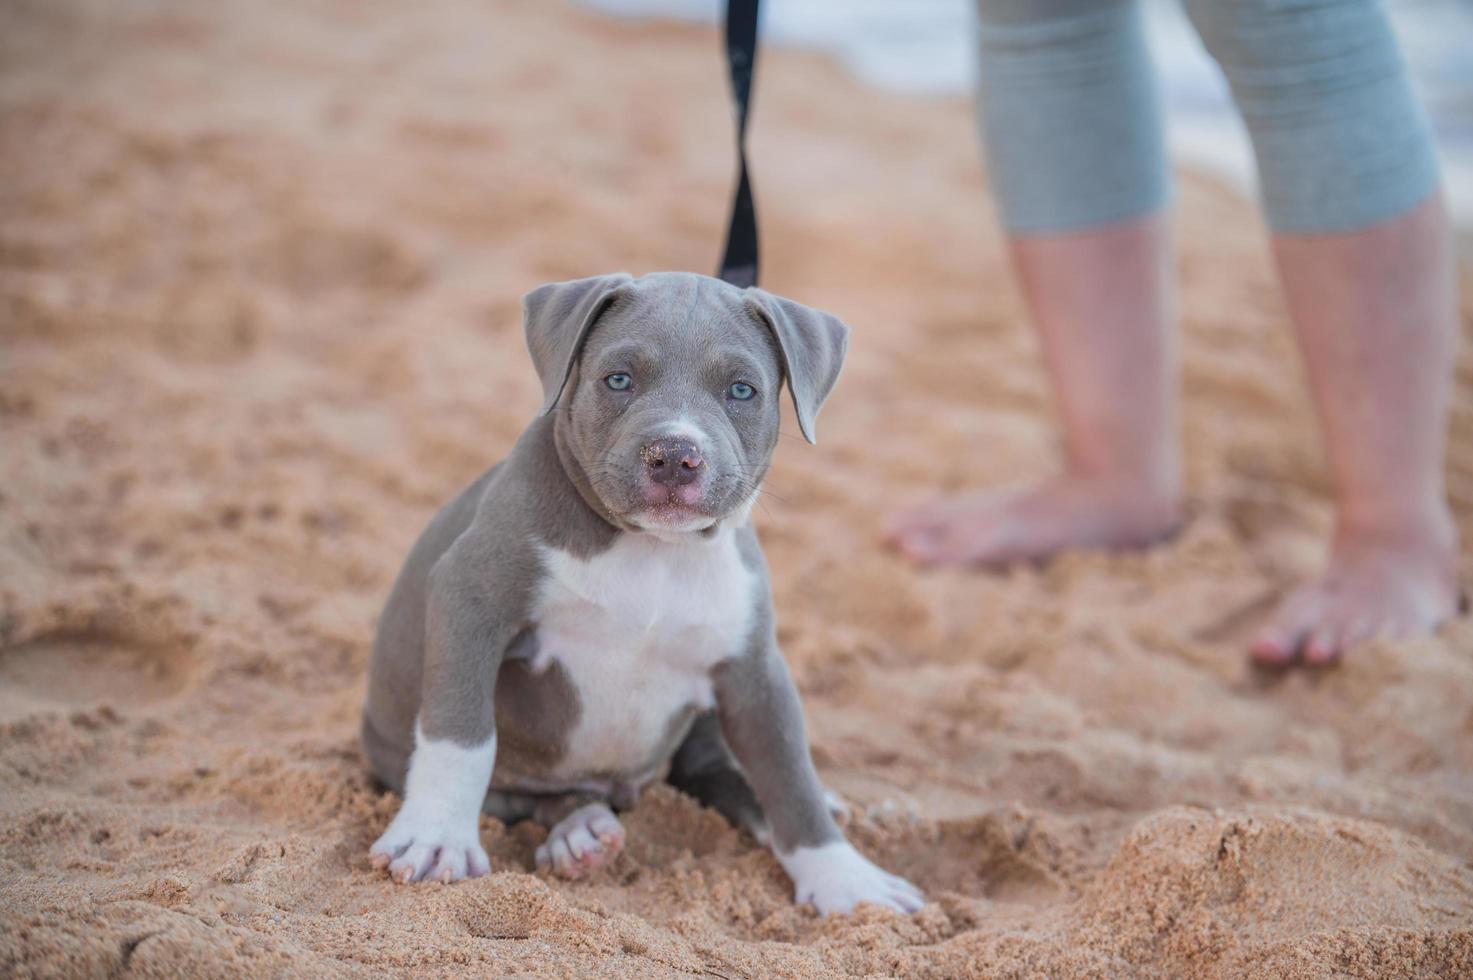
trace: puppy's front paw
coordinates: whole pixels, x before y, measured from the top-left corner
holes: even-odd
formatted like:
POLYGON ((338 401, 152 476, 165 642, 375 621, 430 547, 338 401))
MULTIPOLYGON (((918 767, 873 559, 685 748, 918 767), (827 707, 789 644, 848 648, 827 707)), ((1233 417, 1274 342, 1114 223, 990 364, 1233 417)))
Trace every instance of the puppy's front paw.
POLYGON ((485 875, 490 869, 489 859, 480 842, 477 823, 473 820, 468 828, 448 828, 443 822, 424 818, 401 809, 389 828, 370 848, 370 859, 375 868, 387 870, 392 878, 400 884, 423 880, 436 880, 448 884, 464 878, 485 875))
POLYGON ((870 903, 904 913, 913 913, 925 904, 924 895, 913 885, 904 879, 886 872, 868 860, 846 841, 837 841, 814 848, 799 848, 787 855, 779 855, 779 859, 795 883, 795 902, 813 904, 822 915, 851 913, 860 903, 870 903))
POLYGON ((547 840, 536 850, 535 859, 538 868, 550 868, 562 877, 575 879, 611 861, 624 848, 625 832, 619 820, 605 804, 593 803, 579 808, 556 824, 549 833, 547 840))

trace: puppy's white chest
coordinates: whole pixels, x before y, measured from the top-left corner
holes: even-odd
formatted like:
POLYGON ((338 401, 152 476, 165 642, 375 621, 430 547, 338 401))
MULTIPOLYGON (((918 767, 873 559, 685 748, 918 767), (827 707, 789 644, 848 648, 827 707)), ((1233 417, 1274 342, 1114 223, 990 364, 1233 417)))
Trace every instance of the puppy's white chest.
POLYGON ((558 768, 560 775, 631 774, 663 763, 660 753, 672 750, 673 726, 691 710, 713 706, 710 671, 719 662, 740 652, 749 638, 757 598, 753 576, 741 561, 733 531, 724 529, 711 539, 661 540, 647 534, 623 534, 609 550, 585 560, 551 548, 544 551, 546 573, 537 602, 537 652, 532 665, 535 672, 558 662, 577 693, 580 711, 558 768))

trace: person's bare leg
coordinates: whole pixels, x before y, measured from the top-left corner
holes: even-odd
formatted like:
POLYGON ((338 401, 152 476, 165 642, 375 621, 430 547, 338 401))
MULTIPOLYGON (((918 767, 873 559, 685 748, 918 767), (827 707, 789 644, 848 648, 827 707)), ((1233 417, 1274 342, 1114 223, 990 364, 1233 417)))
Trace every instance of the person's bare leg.
POLYGON ((1168 219, 1161 213, 1084 230, 1012 237, 1011 250, 1019 282, 1040 335, 1064 431, 1065 469, 1061 475, 1029 488, 969 494, 910 509, 892 521, 889 538, 909 558, 923 564, 977 565, 1045 558, 1070 548, 1145 546, 1170 532, 1177 523, 1180 491, 1173 295, 1168 219))
POLYGON ((1339 513, 1329 564, 1323 577, 1291 594, 1253 644, 1254 655, 1264 662, 1285 663, 1301 652, 1308 663, 1327 664, 1356 642, 1375 635, 1404 636, 1427 633, 1457 610, 1457 535, 1444 494, 1443 467, 1456 326, 1455 278, 1448 221, 1440 196, 1436 195, 1412 211, 1361 232, 1326 235, 1276 235, 1273 244, 1324 438, 1339 513))

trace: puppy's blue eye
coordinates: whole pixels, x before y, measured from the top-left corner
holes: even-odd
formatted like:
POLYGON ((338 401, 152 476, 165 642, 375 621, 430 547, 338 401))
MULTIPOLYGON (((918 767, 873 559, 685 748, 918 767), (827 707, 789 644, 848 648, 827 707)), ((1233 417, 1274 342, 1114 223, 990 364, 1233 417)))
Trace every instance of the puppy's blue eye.
POLYGON ((617 391, 624 391, 629 389, 632 385, 633 380, 631 375, 627 373, 614 373, 604 377, 605 384, 611 389, 617 391))
POLYGON ((728 390, 730 397, 736 400, 743 401, 749 400, 755 396, 756 390, 753 386, 744 382, 736 382, 731 384, 728 390))

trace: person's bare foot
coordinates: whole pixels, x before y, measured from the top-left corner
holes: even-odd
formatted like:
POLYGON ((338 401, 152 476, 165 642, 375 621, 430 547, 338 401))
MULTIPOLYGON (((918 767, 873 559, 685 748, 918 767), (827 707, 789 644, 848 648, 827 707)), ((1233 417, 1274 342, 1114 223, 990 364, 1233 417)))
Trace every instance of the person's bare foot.
POLYGON ((1147 546, 1169 535, 1179 523, 1179 505, 1175 494, 1124 482, 1062 476, 1036 486, 963 495, 915 507, 894 518, 886 539, 916 564, 963 566, 992 565, 1045 559, 1067 550, 1083 548, 1130 548, 1147 546))
POLYGON ((1294 591, 1284 600, 1251 646, 1256 661, 1270 666, 1285 666, 1301 656, 1304 663, 1321 667, 1335 661, 1356 643, 1375 637, 1398 639, 1429 634, 1458 611, 1461 598, 1456 577, 1457 537, 1449 519, 1436 528, 1395 534, 1343 531, 1333 547, 1328 569, 1321 578, 1294 591))

